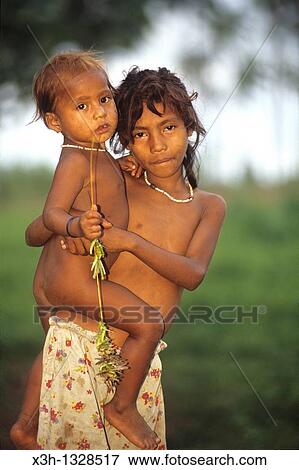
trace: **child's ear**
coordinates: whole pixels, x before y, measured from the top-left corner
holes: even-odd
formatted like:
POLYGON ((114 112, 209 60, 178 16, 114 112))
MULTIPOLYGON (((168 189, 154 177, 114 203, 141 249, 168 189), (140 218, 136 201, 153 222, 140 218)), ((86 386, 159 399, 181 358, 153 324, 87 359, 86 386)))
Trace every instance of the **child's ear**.
POLYGON ((191 137, 193 133, 194 132, 192 128, 189 128, 187 132, 188 137, 191 137))
POLYGON ((55 113, 46 113, 45 117, 45 121, 48 128, 56 132, 61 132, 61 126, 60 121, 58 117, 55 113))

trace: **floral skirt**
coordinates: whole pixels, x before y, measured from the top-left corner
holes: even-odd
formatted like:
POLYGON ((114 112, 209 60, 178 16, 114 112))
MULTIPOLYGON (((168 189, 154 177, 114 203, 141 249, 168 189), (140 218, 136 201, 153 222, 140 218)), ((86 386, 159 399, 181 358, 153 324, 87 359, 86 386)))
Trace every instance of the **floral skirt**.
MULTIPOLYGON (((40 400, 40 408, 37 444, 42 449, 63 449, 82 450, 86 449, 101 450, 110 448, 115 450, 124 449, 138 449, 131 442, 109 423, 104 418, 102 405, 109 402, 113 396, 113 392, 107 390, 107 386, 97 374, 95 363, 98 356, 95 341, 96 333, 82 328, 75 323, 56 317, 52 317, 43 352, 43 371, 40 400)), ((164 402, 161 381, 162 365, 159 356, 159 352, 167 347, 165 341, 160 341, 155 352, 149 371, 140 390, 137 402, 138 411, 147 423, 161 439, 159 449, 166 449, 165 422, 164 402)))

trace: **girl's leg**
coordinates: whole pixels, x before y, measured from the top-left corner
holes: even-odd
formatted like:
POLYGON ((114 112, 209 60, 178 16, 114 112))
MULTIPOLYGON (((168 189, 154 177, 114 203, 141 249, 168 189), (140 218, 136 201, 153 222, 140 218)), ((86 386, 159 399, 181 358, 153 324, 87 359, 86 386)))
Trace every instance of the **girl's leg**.
POLYGON ((43 354, 42 350, 36 358, 28 375, 23 406, 17 421, 10 430, 10 437, 17 449, 38 449, 36 440, 37 436, 39 409, 40 393, 42 373, 42 360, 43 354))

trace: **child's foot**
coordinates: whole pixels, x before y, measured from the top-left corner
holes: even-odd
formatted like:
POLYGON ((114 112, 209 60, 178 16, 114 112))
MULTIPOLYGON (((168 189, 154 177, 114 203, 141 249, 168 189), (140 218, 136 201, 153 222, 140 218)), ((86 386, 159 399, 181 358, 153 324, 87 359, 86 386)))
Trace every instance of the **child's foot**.
POLYGON ((32 430, 27 430, 25 422, 24 424, 19 421, 17 421, 12 427, 10 431, 10 438, 14 444, 17 449, 22 450, 34 450, 39 448, 37 444, 37 438, 36 433, 32 430))
POLYGON ((137 410, 135 405, 120 412, 112 402, 110 402, 103 406, 104 410, 105 418, 116 428, 130 441, 136 446, 142 449, 155 449, 162 440, 151 429, 146 423, 137 410))

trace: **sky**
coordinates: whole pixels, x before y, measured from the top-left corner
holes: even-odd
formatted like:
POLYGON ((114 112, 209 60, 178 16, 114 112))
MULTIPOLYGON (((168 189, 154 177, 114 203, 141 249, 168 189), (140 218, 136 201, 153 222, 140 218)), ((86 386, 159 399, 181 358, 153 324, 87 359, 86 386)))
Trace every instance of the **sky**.
MULTIPOLYGON (((242 176, 246 167, 250 167, 256 178, 265 182, 285 180, 299 171, 298 159, 299 155, 299 94, 282 83, 275 83, 264 81, 247 95, 243 96, 238 88, 229 100, 210 130, 200 151, 201 157, 201 171, 210 179, 223 182, 237 182, 242 176)), ((234 57, 211 58, 209 71, 213 85, 218 91, 214 98, 205 94, 197 77, 187 75, 181 64, 181 60, 185 53, 203 44, 203 40, 208 40, 205 29, 199 26, 190 13, 182 11, 174 12, 167 11, 161 12, 153 30, 147 32, 132 50, 116 50, 105 58, 110 78, 113 84, 117 85, 131 66, 137 65, 141 68, 156 68, 163 65, 180 75, 190 92, 195 88, 199 93, 199 98, 196 108, 206 129, 210 128, 216 117, 236 85, 236 80, 232 73, 231 61, 234 57), (190 40, 181 42, 187 34, 190 40)), ((42 122, 30 124, 34 110, 33 103, 17 103, 12 86, 8 87, 4 93, 5 99, 2 103, 0 154, 0 164, 6 166, 18 164, 27 165, 45 164, 54 168, 58 161, 62 136, 48 130, 42 122)), ((252 31, 251 47, 253 56, 258 49, 269 29, 269 25, 251 21, 257 29, 252 31)), ((274 53, 271 36, 259 54, 265 55, 274 53)), ((293 54, 297 61, 299 57, 299 48, 293 48, 293 54)))

